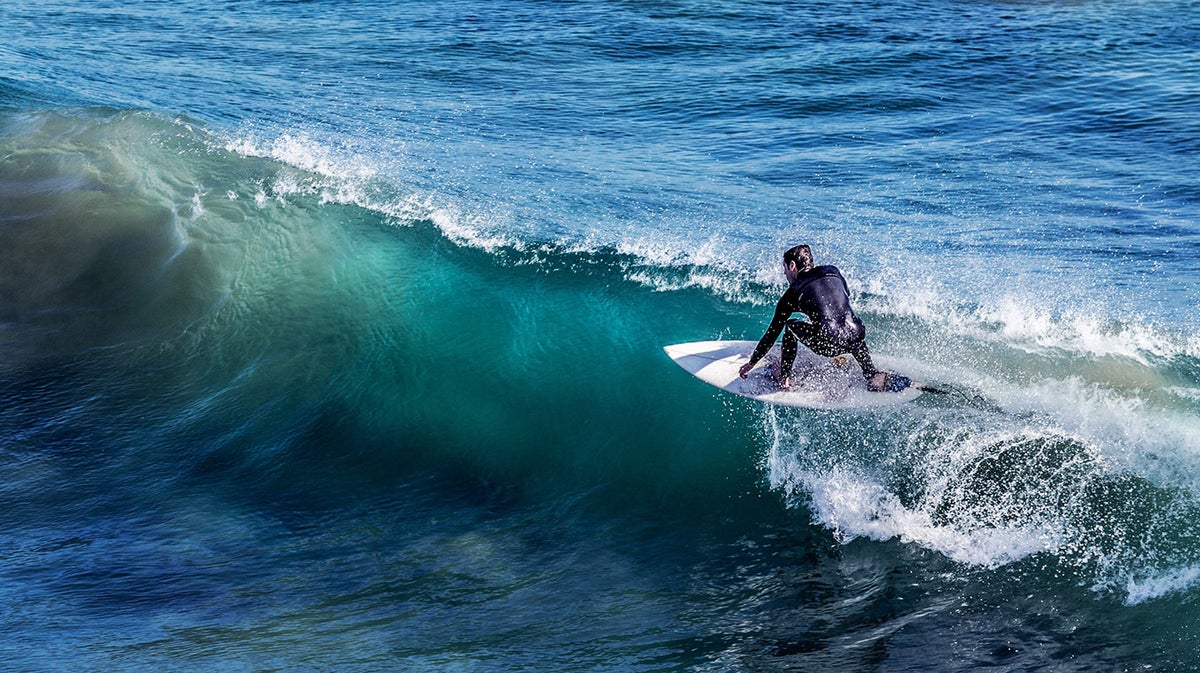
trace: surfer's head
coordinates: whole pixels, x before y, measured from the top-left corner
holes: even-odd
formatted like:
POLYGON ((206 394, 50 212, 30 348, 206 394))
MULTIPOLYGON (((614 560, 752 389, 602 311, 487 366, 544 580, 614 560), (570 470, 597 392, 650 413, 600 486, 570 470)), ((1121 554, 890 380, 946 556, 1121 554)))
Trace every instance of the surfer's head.
POLYGON ((797 272, 805 272, 811 270, 814 266, 811 248, 807 245, 797 245, 787 250, 783 256, 784 264, 786 269, 790 269, 794 263, 797 272))

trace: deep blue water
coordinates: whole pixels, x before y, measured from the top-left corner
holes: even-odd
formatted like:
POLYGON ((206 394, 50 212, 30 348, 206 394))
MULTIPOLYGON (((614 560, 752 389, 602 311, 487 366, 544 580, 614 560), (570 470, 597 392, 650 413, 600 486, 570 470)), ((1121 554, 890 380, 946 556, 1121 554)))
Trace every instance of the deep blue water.
POLYGON ((4 670, 476 670, 1183 671, 1200 669, 1200 331, 1200 4, 1194 1, 1130 2, 331 2, 85 2, 0 3, 0 634, 4 670), (778 409, 727 396, 687 376, 661 353, 669 342, 760 336, 783 282, 778 255, 800 241, 846 273, 873 351, 913 376, 957 391, 870 413, 778 409))

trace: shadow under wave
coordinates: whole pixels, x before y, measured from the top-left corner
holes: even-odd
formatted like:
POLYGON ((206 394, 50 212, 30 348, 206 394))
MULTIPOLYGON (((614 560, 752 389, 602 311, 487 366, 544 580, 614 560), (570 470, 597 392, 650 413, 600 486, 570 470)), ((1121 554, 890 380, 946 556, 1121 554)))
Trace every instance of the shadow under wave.
POLYGON ((105 348, 164 335, 197 319, 213 306, 221 293, 204 251, 189 240, 188 220, 193 214, 191 186, 181 163, 155 136, 177 133, 183 129, 143 114, 94 111, 74 114, 36 113, 9 116, 0 123, 0 280, 0 341, 6 367, 73 356, 90 349, 105 348))

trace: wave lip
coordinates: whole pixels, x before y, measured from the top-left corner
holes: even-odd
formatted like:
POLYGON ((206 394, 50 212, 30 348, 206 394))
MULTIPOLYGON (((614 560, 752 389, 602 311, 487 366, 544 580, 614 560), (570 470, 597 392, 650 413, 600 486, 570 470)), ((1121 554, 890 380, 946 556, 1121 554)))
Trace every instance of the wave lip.
MULTIPOLYGON (((661 291, 699 289, 731 302, 758 305, 772 304, 781 288, 776 250, 768 250, 741 231, 759 231, 755 224, 712 220, 712 212, 694 212, 686 202, 656 211, 636 200, 614 204, 580 195, 536 199, 532 209, 521 205, 518 197, 484 193, 479 185, 464 185, 451 167, 413 169, 419 160, 403 156, 406 146, 385 157, 359 151, 352 141, 321 137, 303 130, 287 130, 274 135, 246 132, 226 138, 218 147, 244 157, 267 158, 301 171, 284 175, 268 190, 275 195, 315 194, 325 203, 359 206, 402 226, 427 222, 457 245, 536 264, 561 255, 602 257, 614 252, 623 259, 624 279, 661 291)), ((860 241, 842 246, 836 236, 823 242, 834 258, 840 255, 851 278, 856 302, 870 318, 919 321, 924 331, 1015 349, 1037 356, 1062 352, 1094 358, 1126 358, 1148 367, 1176 357, 1200 359, 1200 341, 1193 333, 1156 321, 1155 316, 1111 307, 1109 302, 1065 290, 1063 279, 1038 279, 1001 287, 985 272, 957 273, 947 279, 946 269, 963 261, 945 257, 934 250, 920 251, 911 266, 897 266, 888 255, 859 250, 860 241)), ((795 234, 823 240, 831 237, 814 225, 802 222, 794 224, 795 234)))
POLYGON ((249 135, 238 136, 224 143, 223 149, 245 157, 268 158, 301 170, 303 174, 282 176, 271 188, 275 195, 316 194, 323 203, 357 206, 378 214, 394 222, 405 224, 420 221, 431 222, 450 240, 460 245, 495 252, 504 249, 524 249, 523 242, 498 230, 499 216, 470 213, 451 200, 409 188, 381 172, 374 161, 366 157, 338 153, 330 146, 305 133, 285 133, 272 140, 265 140, 249 135))

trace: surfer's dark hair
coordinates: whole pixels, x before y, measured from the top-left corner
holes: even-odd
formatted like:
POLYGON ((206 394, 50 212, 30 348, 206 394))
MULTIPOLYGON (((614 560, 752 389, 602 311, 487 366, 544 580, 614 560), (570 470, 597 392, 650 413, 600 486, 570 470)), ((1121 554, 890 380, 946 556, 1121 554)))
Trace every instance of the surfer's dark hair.
POLYGON ((814 266, 812 253, 809 245, 798 245, 789 249, 785 252, 783 257, 785 264, 795 262, 800 271, 806 271, 811 270, 814 266))

